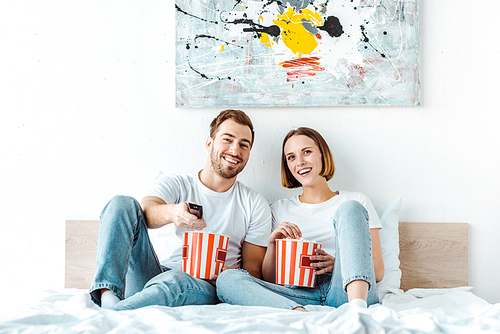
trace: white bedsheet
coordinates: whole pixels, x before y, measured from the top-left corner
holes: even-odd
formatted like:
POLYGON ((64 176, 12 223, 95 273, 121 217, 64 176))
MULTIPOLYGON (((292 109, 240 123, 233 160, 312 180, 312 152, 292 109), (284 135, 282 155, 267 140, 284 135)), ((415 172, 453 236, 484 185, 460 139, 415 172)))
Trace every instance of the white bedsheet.
POLYGON ((454 289, 415 289, 404 293, 400 290, 386 291, 381 303, 362 310, 347 304, 339 308, 308 306, 309 313, 276 309, 264 307, 245 307, 222 304, 211 306, 187 306, 174 308, 164 307, 149 307, 132 311, 113 311, 98 308, 89 301, 87 292, 83 290, 69 289, 57 292, 47 292, 43 298, 14 316, 4 317, 0 316, 0 333, 194 333, 198 334, 209 333, 411 333, 481 333, 500 332, 500 303, 492 305, 470 292, 470 288, 465 287, 454 289))

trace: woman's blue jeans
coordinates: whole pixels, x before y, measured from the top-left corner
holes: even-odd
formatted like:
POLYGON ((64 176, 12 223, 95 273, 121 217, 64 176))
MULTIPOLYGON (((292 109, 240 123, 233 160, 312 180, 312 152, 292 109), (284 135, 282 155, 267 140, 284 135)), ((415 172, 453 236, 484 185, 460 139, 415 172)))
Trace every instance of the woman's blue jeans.
POLYGON ((371 239, 368 221, 368 214, 364 207, 357 201, 347 201, 339 207, 334 218, 333 224, 336 234, 336 253, 333 274, 317 275, 315 288, 292 286, 285 286, 271 283, 255 278, 243 270, 237 270, 233 269, 222 272, 217 279, 217 291, 219 299, 224 302, 237 305, 260 306, 268 306, 286 309, 293 309, 300 306, 311 305, 323 305, 337 307, 349 301, 345 287, 354 280, 363 280, 369 283, 368 299, 366 304, 370 305, 378 302, 371 247, 371 239))
POLYGON ((121 301, 114 307, 118 310, 131 309, 152 305, 174 306, 219 303, 215 287, 206 280, 198 279, 178 270, 171 270, 161 266, 151 244, 148 234, 145 219, 140 205, 135 199, 125 196, 115 196, 105 207, 101 215, 101 225, 98 238, 97 257, 94 279, 90 289, 92 300, 100 306, 100 289, 110 289, 121 301))

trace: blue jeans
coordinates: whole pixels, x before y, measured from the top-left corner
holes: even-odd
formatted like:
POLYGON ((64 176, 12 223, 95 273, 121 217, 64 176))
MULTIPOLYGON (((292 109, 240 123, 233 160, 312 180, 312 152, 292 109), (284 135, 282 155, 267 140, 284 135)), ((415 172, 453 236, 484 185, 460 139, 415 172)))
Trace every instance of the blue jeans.
POLYGON ((226 270, 220 274, 217 280, 217 292, 220 300, 229 304, 253 306, 268 306, 286 309, 293 309, 300 306, 311 305, 323 305, 337 307, 349 301, 345 287, 354 280, 363 280, 369 283, 368 299, 366 304, 370 305, 378 302, 371 247, 371 239, 368 222, 368 214, 363 206, 358 201, 347 201, 340 206, 335 215, 333 225, 336 233, 336 253, 333 274, 329 273, 317 276, 314 288, 291 286, 285 286, 267 282, 253 277, 244 270, 226 270))
POLYGON ((101 215, 101 225, 98 238, 97 257, 94 279, 90 289, 90 294, 94 302, 100 306, 100 295, 101 289, 109 289, 121 300, 114 308, 118 310, 125 309, 132 309, 152 305, 175 306, 199 304, 214 304, 219 302, 215 287, 207 281, 195 278, 179 270, 171 270, 160 265, 149 238, 145 219, 140 205, 135 199, 125 196, 115 196, 105 207, 101 215))

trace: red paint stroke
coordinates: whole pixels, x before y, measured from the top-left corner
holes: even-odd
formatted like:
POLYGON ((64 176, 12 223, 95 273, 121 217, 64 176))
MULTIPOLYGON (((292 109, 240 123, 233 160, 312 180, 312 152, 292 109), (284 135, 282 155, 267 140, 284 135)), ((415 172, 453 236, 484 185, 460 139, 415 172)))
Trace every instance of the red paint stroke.
POLYGON ((357 64, 349 67, 350 77, 346 85, 350 88, 354 88, 352 87, 363 85, 364 83, 364 79, 365 75, 368 71, 368 69, 363 66, 357 65, 357 64))
POLYGON ((369 2, 365 0, 361 0, 360 3, 360 8, 361 6, 366 7, 373 7, 375 6, 371 3, 367 3, 369 2))
POLYGON ((357 65, 354 65, 350 68, 351 72, 351 73, 355 73, 359 75, 359 77, 363 78, 368 71, 364 66, 362 66, 355 64, 357 65))
POLYGON ((317 72, 326 70, 319 65, 321 65, 318 57, 307 57, 303 58, 299 58, 282 62, 278 65, 291 70, 287 72, 287 81, 300 80, 310 77, 315 76, 317 72))

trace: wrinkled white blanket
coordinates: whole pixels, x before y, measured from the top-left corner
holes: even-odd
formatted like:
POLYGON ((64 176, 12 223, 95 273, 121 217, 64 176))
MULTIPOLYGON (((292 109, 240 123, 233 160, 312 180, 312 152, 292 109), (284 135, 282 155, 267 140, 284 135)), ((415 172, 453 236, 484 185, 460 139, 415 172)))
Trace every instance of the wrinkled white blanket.
POLYGON ((4 317, 0 316, 0 333, 171 333, 367 333, 481 333, 500 332, 500 303, 492 305, 470 292, 470 287, 452 289, 414 289, 404 293, 400 290, 384 291, 381 303, 363 310, 347 304, 338 308, 311 306, 306 307, 310 312, 306 313, 263 307, 245 307, 222 304, 213 306, 151 307, 130 311, 113 311, 99 308, 90 302, 86 290, 68 289, 58 292, 48 292, 44 298, 25 310, 14 316, 4 317))

